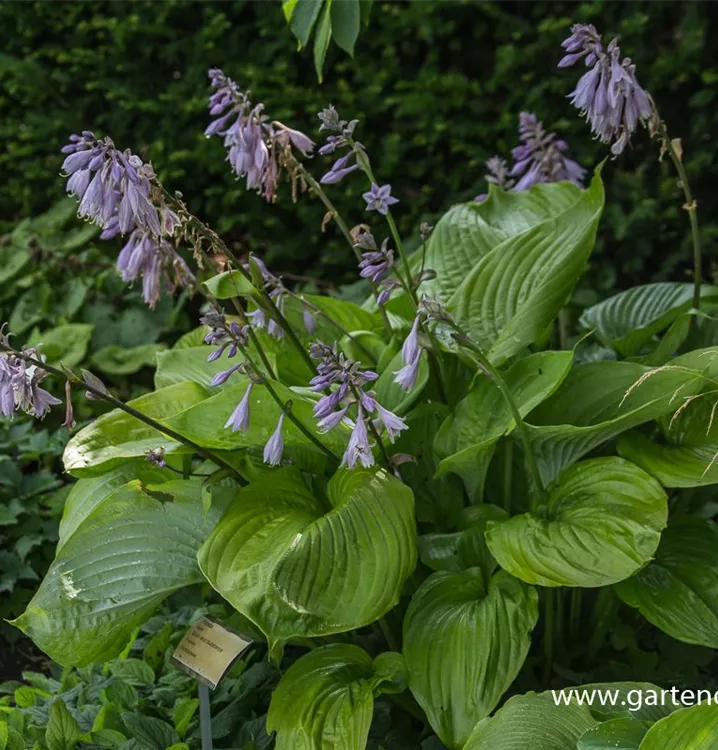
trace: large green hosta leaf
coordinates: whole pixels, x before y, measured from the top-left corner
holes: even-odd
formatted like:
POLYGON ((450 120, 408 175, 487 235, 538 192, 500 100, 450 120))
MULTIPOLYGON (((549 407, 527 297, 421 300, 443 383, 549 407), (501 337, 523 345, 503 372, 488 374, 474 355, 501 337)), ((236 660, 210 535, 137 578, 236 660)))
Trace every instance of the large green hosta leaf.
POLYGON ((718 532, 712 523, 693 518, 681 518, 673 521, 664 533, 654 561, 627 580, 617 586, 616 591, 625 602, 638 609, 647 620, 676 639, 689 643, 718 649, 718 532))
POLYGON ((370 624, 397 603, 402 585, 415 566, 417 555, 412 491, 382 470, 341 470, 329 481, 326 499, 315 496, 307 488, 299 471, 290 467, 276 472, 271 478, 255 482, 243 489, 200 551, 200 567, 210 582, 235 608, 254 622, 274 645, 297 635, 312 636, 341 632, 370 624))
POLYGON ((697 393, 704 387, 706 362, 691 354, 675 359, 671 368, 651 368, 629 362, 601 361, 575 366, 555 393, 530 414, 527 419, 533 448, 544 482, 550 482, 566 467, 602 443, 635 426, 674 412, 680 405, 682 397, 697 393))
POLYGON ((604 722, 598 726, 589 730, 580 737, 576 750, 638 750, 641 742, 648 728, 648 724, 629 717, 622 717, 604 722))
POLYGON ((374 660, 362 649, 354 645, 332 644, 315 650, 303 656, 288 669, 273 693, 267 718, 267 729, 269 733, 277 731, 276 750, 365 750, 372 717, 374 697, 386 692, 394 692, 394 681, 403 668, 401 656, 395 653, 380 654, 374 660))
MULTIPOLYGON (((615 349, 624 356, 634 356, 653 336, 669 326, 678 317, 692 307, 693 283, 660 282, 631 288, 600 302, 584 311, 580 320, 581 325, 587 329, 595 330, 603 343, 615 349)), ((703 286, 702 297, 718 297, 718 287, 703 286)))
MULTIPOLYGON (((143 456, 151 449, 164 448, 166 453, 186 453, 192 450, 125 412, 117 409, 101 416, 80 431, 69 440, 63 455, 65 470, 77 476, 95 476, 103 474, 130 459, 143 456)), ((170 386, 130 401, 129 405, 160 422, 164 422, 182 411, 201 403, 210 396, 210 391, 195 383, 187 382, 170 386)))
MULTIPOLYGON (((203 581, 196 559, 197 551, 218 520, 227 498, 204 514, 199 482, 175 480, 148 488, 154 494, 146 494, 140 481, 134 480, 109 495, 88 514, 62 546, 38 590, 23 614, 13 622, 53 659, 67 666, 107 661, 117 655, 126 644, 134 628, 143 623, 169 594, 181 587, 203 581)), ((222 493, 216 491, 213 496, 216 503, 222 493)))
MULTIPOLYGON (((499 438, 515 427, 514 420, 504 398, 495 384, 484 376, 477 376, 471 390, 444 422, 436 436, 434 448, 441 459, 437 473, 439 477, 449 473, 455 473, 462 477, 472 497, 481 497, 487 469, 499 438)), ((521 414, 525 416, 552 393, 569 373, 573 357, 572 352, 540 352, 521 359, 506 371, 504 378, 512 393, 521 414)))
MULTIPOLYGON (((574 285, 584 269, 593 246, 604 199, 603 186, 597 173, 589 189, 580 192, 576 200, 565 210, 553 214, 525 231, 513 235, 488 250, 477 262, 461 267, 461 283, 448 300, 448 306, 458 321, 474 338, 497 366, 539 339, 570 296, 574 285)), ((456 245, 444 247, 444 252, 455 254, 458 250, 456 245)), ((576 188, 561 185, 568 191, 576 188)))
POLYGON ((628 578, 652 558, 667 520, 667 497, 660 485, 640 468, 618 457, 588 459, 566 470, 551 490, 547 504, 534 513, 521 514, 503 522, 488 522, 486 540, 490 550, 502 568, 524 581, 545 586, 569 586, 592 587, 608 585, 628 578))
POLYGON ((409 687, 428 717, 432 727, 444 744, 451 748, 462 748, 475 724, 491 712, 519 672, 530 646, 530 636, 538 617, 538 596, 535 590, 501 571, 487 582, 481 569, 473 568, 459 573, 438 572, 429 577, 414 594, 404 621, 404 652, 409 674, 409 687))
POLYGON ((718 408, 712 380, 706 392, 682 405, 673 419, 664 418, 659 420, 654 441, 639 431, 630 432, 620 438, 618 444, 619 452, 652 474, 666 487, 692 487, 718 483, 718 421, 715 417, 718 408))
POLYGON ((530 693, 511 698, 494 716, 483 720, 477 725, 463 750, 575 750, 579 739, 585 732, 597 725, 588 707, 571 700, 568 705, 558 704, 551 693, 530 693))
POLYGON ((640 750, 715 750, 718 746, 718 705, 706 704, 677 711, 653 725, 644 738, 640 746, 640 750))
POLYGON ((123 464, 103 475, 79 480, 75 483, 65 501, 63 513, 59 528, 58 552, 89 514, 110 495, 133 479, 137 479, 146 484, 157 484, 173 479, 172 471, 168 469, 162 470, 148 463, 144 458, 123 464))

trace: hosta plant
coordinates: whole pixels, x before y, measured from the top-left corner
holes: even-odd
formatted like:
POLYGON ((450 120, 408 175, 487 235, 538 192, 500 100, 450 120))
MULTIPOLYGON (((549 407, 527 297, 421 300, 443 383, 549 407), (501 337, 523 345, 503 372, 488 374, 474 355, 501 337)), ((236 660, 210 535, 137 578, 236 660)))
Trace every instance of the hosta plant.
POLYGON ((219 69, 212 69, 209 136, 222 137, 232 170, 271 204, 286 179, 296 200, 305 192, 325 203, 325 228, 333 224, 345 237, 370 294, 364 306, 292 289, 257 256, 239 257, 156 177, 150 164, 88 131, 72 137, 64 164, 69 192, 79 198, 79 215, 102 226, 104 237, 126 236, 117 264, 124 280, 140 282, 148 305, 155 306, 167 287, 189 287, 206 298, 201 325, 157 357, 156 390, 126 404, 119 401, 96 375, 44 362, 41 345, 18 351, 3 337, 0 382, 1 409, 43 416, 56 401, 41 386, 49 375, 68 382, 67 423, 72 423, 72 386, 115 407, 73 436, 64 454, 65 469, 78 479, 66 503, 55 562, 17 625, 60 664, 79 666, 113 659, 170 593, 206 581, 235 609, 277 662, 291 645, 306 651, 287 668, 272 695, 266 726, 279 748, 360 750, 367 746, 501 750, 617 747, 710 748, 718 743, 718 706, 683 706, 644 681, 590 686, 618 692, 614 705, 587 705, 573 689, 562 703, 548 687, 576 688, 621 601, 674 640, 715 649, 718 643, 718 534, 710 518, 715 508, 700 488, 718 481, 716 423, 718 356, 712 321, 718 290, 702 284, 696 209, 682 168, 680 142, 670 139, 654 103, 637 82, 634 65, 590 26, 577 25, 566 42, 562 68, 584 61, 588 67, 571 98, 617 158, 642 122, 677 165, 695 238, 695 284, 663 283, 629 290, 586 311, 573 334, 562 311, 588 262, 605 203, 600 164, 591 174, 567 157, 567 145, 525 112, 512 167, 494 159, 488 196, 450 208, 435 227, 422 226, 417 247, 409 253, 392 217, 401 207, 377 159, 356 140, 359 124, 328 107, 319 114, 322 139, 316 160, 333 153, 333 165, 317 180, 308 161, 316 146, 305 134, 273 119, 219 69), (362 220, 355 224, 336 213, 330 185, 346 178, 364 183, 362 220), (390 712, 384 736, 370 735, 376 705, 390 712))

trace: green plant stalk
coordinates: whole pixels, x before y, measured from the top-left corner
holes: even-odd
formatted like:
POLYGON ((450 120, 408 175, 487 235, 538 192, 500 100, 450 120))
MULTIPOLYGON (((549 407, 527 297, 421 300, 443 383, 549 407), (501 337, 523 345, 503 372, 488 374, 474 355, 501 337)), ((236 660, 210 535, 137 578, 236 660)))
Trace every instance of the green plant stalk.
POLYGON ((685 199, 684 209, 688 212, 691 228, 693 251, 694 281, 694 287, 692 305, 694 309, 699 310, 700 306, 702 279, 702 253, 700 231, 697 216, 697 204, 692 194, 686 171, 681 158, 677 152, 669 136, 665 123, 661 123, 662 140, 673 163, 678 175, 685 199))
POLYGON ((544 651, 543 678, 544 687, 548 687, 550 682, 553 670, 554 648, 554 618, 555 600, 553 588, 546 588, 544 601, 545 607, 544 651))
POLYGON ((579 632, 580 620, 581 616, 582 592, 580 588, 572 588, 571 591, 570 603, 569 624, 570 636, 572 640, 575 640, 579 632))
MULTIPOLYGON (((362 255, 357 246, 346 223, 343 219, 330 199, 319 183, 303 165, 294 159, 293 166, 307 183, 312 191, 320 200, 331 215, 333 220, 337 225, 349 244, 358 261, 361 261, 362 255)), ((388 333, 391 335, 392 331, 391 325, 386 312, 383 306, 377 303, 382 320, 388 333)), ((371 279, 369 282, 373 293, 376 300, 379 294, 377 286, 371 279)))
MULTIPOLYGON (((160 186, 163 193, 172 203, 174 207, 186 214, 189 222, 194 225, 213 247, 217 248, 231 260, 237 270, 253 285, 251 274, 246 270, 241 262, 216 233, 195 216, 187 211, 185 206, 167 192, 164 187, 160 186)), ((314 371, 314 364, 306 351, 299 341, 289 323, 279 310, 265 289, 261 289, 260 293, 273 318, 287 335, 292 343, 302 356, 312 372, 314 371)))
POLYGON ((503 506, 507 513, 511 513, 512 497, 513 459, 514 445, 513 440, 509 439, 504 443, 503 470, 503 484, 502 488, 503 502, 503 506))
POLYGON ((72 386, 88 391, 100 399, 127 413, 169 437, 193 449, 197 454, 229 471, 243 483, 246 483, 243 477, 226 461, 209 450, 201 446, 120 400, 110 394, 87 383, 76 376, 69 377, 69 373, 47 364, 38 359, 8 347, 0 345, 0 351, 13 354, 38 367, 43 370, 71 383, 72 386))
POLYGON ((457 339, 458 343, 468 348, 474 353, 477 363, 486 376, 495 383, 501 392, 513 417, 524 451, 524 457, 527 468, 534 481, 537 493, 532 503, 532 510, 536 510, 538 500, 545 500, 546 493, 536 459, 532 447, 528 429, 521 415, 510 388, 499 372, 490 362, 481 349, 467 336, 457 328, 459 332, 457 339))
MULTIPOLYGON (((292 412, 292 405, 291 401, 285 402, 281 399, 271 384, 269 379, 260 375, 260 384, 264 386, 270 395, 283 412, 298 429, 329 458, 334 461, 339 462, 340 460, 338 456, 326 446, 309 430, 305 426, 292 412)), ((245 348, 241 348, 242 353, 255 371, 259 374, 258 368, 245 348)))
MULTIPOLYGON (((388 225, 406 272, 406 280, 399 272, 398 268, 394 270, 402 285, 416 306, 417 298, 411 284, 412 275, 405 250, 401 238, 390 210, 388 208, 386 216, 388 225)), ((369 178, 370 186, 377 183, 369 162, 363 151, 356 149, 356 145, 352 138, 347 140, 353 149, 361 168, 369 178)))

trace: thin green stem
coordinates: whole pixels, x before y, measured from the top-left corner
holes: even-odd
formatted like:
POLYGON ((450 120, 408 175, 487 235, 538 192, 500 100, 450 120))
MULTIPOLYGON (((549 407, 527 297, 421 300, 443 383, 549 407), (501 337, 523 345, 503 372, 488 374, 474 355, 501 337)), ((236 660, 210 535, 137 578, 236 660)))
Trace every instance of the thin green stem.
POLYGON ((696 311, 700 309, 702 278, 702 253, 700 231, 697 216, 697 203, 694 198, 689 183, 687 173, 682 161, 682 157, 677 151, 668 133, 665 123, 662 123, 662 137, 663 143, 679 176, 679 180, 685 199, 684 209, 688 212, 691 228, 693 251, 694 281, 694 287, 692 304, 696 311))
POLYGON ((544 649, 543 682, 546 688, 549 684, 553 673, 554 645, 554 613, 555 605, 554 588, 544 588, 545 617, 544 626, 544 649))
POLYGON ((395 640, 391 631, 391 629, 385 617, 381 617, 378 621, 379 626, 390 650, 393 651, 400 651, 400 646, 395 640))
POLYGON ((503 469, 503 481, 502 485, 503 506, 507 513, 511 513, 512 497, 513 461, 514 445, 513 440, 509 439, 504 442, 503 469))
POLYGON ((376 363, 376 359, 372 353, 351 333, 345 329, 342 325, 331 316, 316 305, 305 298, 304 295, 300 295, 287 289, 288 294, 305 305, 316 314, 326 319, 328 323, 336 328, 343 335, 349 338, 364 354, 371 363, 376 363))
POLYGON ((270 395, 294 425, 315 445, 329 458, 333 461, 338 463, 340 459, 337 455, 326 446, 292 413, 292 400, 284 402, 277 393, 267 378, 262 378, 260 382, 266 388, 270 395))
MULTIPOLYGON (((387 210, 386 216, 388 225, 406 272, 406 280, 396 267, 395 272, 402 286, 416 306, 417 298, 411 284, 412 278, 408 261, 401 238, 390 210, 387 210)), ((350 137, 347 142, 351 145, 361 169, 367 176, 371 185, 378 184, 375 177, 369 161, 363 150, 356 148, 356 144, 350 137)))
MULTIPOLYGON (((358 261, 361 261, 362 255, 352 236, 348 226, 320 184, 303 165, 296 161, 294 161, 295 168, 309 186, 311 191, 317 196, 331 215, 333 221, 334 221, 349 244, 358 261)), ((389 334, 393 332, 386 312, 383 306, 377 303, 382 320, 389 334)), ((373 281, 369 282, 376 300, 378 299, 379 293, 377 286, 373 281)))
POLYGON ((580 588, 572 588, 570 599, 569 630, 571 639, 575 640, 579 633, 581 613, 582 596, 582 592, 580 588))
POLYGON ((545 499, 546 494, 538 465, 532 448, 530 436, 527 426, 514 399, 510 388, 499 372, 491 363, 481 349, 467 336, 460 331, 455 337, 457 342, 468 348, 474 353, 477 363, 488 378, 494 382, 501 392, 514 420, 519 437, 523 446, 525 463, 536 487, 536 493, 532 506, 532 510, 536 509, 539 500, 545 499))
POLYGON ((73 386, 89 392, 100 399, 127 413, 174 440, 190 447, 199 455, 229 471, 244 483, 244 479, 231 464, 208 449, 201 446, 184 436, 116 398, 107 391, 91 385, 82 380, 75 375, 70 376, 70 371, 65 372, 25 353, 0 345, 1 350, 19 357, 43 370, 69 382, 73 386))

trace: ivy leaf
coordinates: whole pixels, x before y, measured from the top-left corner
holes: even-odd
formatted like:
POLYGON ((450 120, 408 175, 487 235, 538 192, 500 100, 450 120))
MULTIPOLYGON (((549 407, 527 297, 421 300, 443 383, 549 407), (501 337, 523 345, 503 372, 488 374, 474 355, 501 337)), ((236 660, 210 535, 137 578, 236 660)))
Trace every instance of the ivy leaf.
POLYGON ((591 459, 578 463, 564 472, 551 490, 547 503, 536 511, 515 516, 504 522, 494 521, 487 524, 486 540, 489 548, 501 567, 525 582, 545 586, 595 587, 609 585, 630 577, 651 559, 659 543, 661 530, 665 527, 667 518, 667 496, 656 480, 634 465, 620 458, 611 457, 591 459))
POLYGON ((333 2, 331 6, 331 15, 332 37, 339 47, 353 57, 354 53, 354 47, 359 33, 361 21, 360 0, 342 0, 339 2, 333 2))
POLYGON ((174 502, 163 504, 144 492, 142 483, 135 479, 112 493, 87 516, 61 548, 25 612, 12 623, 33 639, 37 646, 64 666, 80 666, 109 660, 121 651, 135 628, 142 624, 168 595, 181 587, 203 581, 196 559, 197 550, 217 522, 227 498, 206 515, 202 507, 199 482, 175 480, 150 488, 175 496, 174 502))
POLYGON ((411 490, 383 470, 340 470, 328 483, 326 500, 309 492, 297 468, 286 467, 246 487, 199 551, 200 568, 215 589, 265 634, 273 647, 295 636, 313 636, 342 632, 364 626, 381 617, 397 603, 402 585, 415 566, 417 553, 414 523, 414 504, 411 490))
POLYGON ((680 710, 659 721, 651 727, 640 745, 640 750, 712 750, 718 746, 718 706, 710 703, 680 710))
POLYGON ((317 649, 303 656, 290 667, 273 692, 267 719, 268 732, 276 732, 276 750, 312 750, 331 747, 335 750, 363 750, 366 746, 373 713, 373 698, 384 692, 395 676, 396 668, 401 668, 401 657, 397 654, 381 654, 374 660, 359 646, 344 644, 332 644, 317 649), (390 670, 385 669, 390 662, 394 668, 390 670))
POLYGON ((618 584, 615 591, 628 604, 638 609, 649 622, 680 641, 718 649, 718 532, 712 523, 690 517, 682 517, 673 521, 663 534, 655 559, 633 577, 618 584))
POLYGON ((463 750, 556 750, 575 750, 579 739, 585 732, 597 725, 588 707, 571 700, 568 705, 557 704, 552 693, 530 693, 511 698, 495 715, 478 723, 463 750))
POLYGON ((412 598, 404 622, 404 653, 409 673, 409 688, 426 713, 433 730, 449 748, 462 748, 474 726, 493 710, 522 667, 530 645, 530 635, 538 619, 538 593, 501 570, 487 583, 481 568, 473 568, 459 573, 435 573, 422 584, 412 598))

